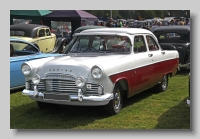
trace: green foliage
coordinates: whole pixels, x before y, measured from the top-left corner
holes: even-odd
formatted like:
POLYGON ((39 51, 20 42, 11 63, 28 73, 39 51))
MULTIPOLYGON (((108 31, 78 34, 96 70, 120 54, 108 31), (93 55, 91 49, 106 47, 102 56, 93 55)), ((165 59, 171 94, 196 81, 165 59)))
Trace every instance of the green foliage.
POLYGON ((36 102, 30 99, 26 96, 22 95, 21 90, 11 92, 10 97, 10 128, 13 129, 77 129, 75 130, 84 129, 101 129, 105 130, 110 129, 136 130, 141 129, 190 129, 190 108, 186 106, 185 102, 188 96, 188 71, 183 70, 177 73, 175 77, 169 78, 169 86, 167 92, 157 92, 155 88, 150 89, 146 91, 140 93, 126 100, 124 104, 121 112, 117 115, 113 116, 109 116, 104 113, 102 107, 90 107, 68 106, 56 106, 49 109, 44 110, 40 110, 37 106, 36 102))

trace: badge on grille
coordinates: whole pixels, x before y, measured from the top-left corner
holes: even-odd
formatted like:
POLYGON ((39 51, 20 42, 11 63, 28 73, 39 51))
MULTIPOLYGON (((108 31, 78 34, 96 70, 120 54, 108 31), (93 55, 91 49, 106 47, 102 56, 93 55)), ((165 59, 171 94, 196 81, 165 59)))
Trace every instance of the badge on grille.
POLYGON ((91 89, 91 84, 87 84, 87 89, 91 89))

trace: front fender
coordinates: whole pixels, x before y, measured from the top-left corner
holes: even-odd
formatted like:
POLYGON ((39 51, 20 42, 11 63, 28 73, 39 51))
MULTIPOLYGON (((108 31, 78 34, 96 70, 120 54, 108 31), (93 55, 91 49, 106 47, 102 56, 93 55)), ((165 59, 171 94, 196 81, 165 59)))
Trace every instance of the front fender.
POLYGON ((68 40, 65 38, 57 38, 54 48, 51 52, 52 53, 58 53, 62 52, 63 48, 64 45, 65 47, 68 43, 68 40))

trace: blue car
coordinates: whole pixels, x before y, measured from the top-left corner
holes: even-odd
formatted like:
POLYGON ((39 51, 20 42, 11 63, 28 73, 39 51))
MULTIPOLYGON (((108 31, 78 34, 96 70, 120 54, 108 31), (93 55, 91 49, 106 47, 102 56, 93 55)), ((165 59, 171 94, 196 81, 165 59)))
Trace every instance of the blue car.
POLYGON ((39 47, 34 44, 21 39, 14 38, 10 38, 10 90, 12 90, 22 88, 25 86, 25 80, 24 75, 21 70, 21 66, 24 62, 36 59, 47 58, 47 57, 52 58, 65 55, 65 54, 47 53, 42 53, 39 49, 39 47))

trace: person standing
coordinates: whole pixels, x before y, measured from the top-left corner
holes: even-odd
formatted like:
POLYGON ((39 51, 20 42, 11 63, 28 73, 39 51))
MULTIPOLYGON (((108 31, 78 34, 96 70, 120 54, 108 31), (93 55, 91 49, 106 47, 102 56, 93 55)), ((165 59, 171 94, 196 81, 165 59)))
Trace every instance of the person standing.
POLYGON ((170 22, 169 26, 174 26, 175 24, 175 22, 173 18, 170 22))
POLYGON ((107 21, 106 26, 107 27, 111 27, 111 25, 110 21, 111 20, 107 21))
POLYGON ((186 18, 185 26, 186 25, 190 25, 190 23, 189 18, 186 18))

